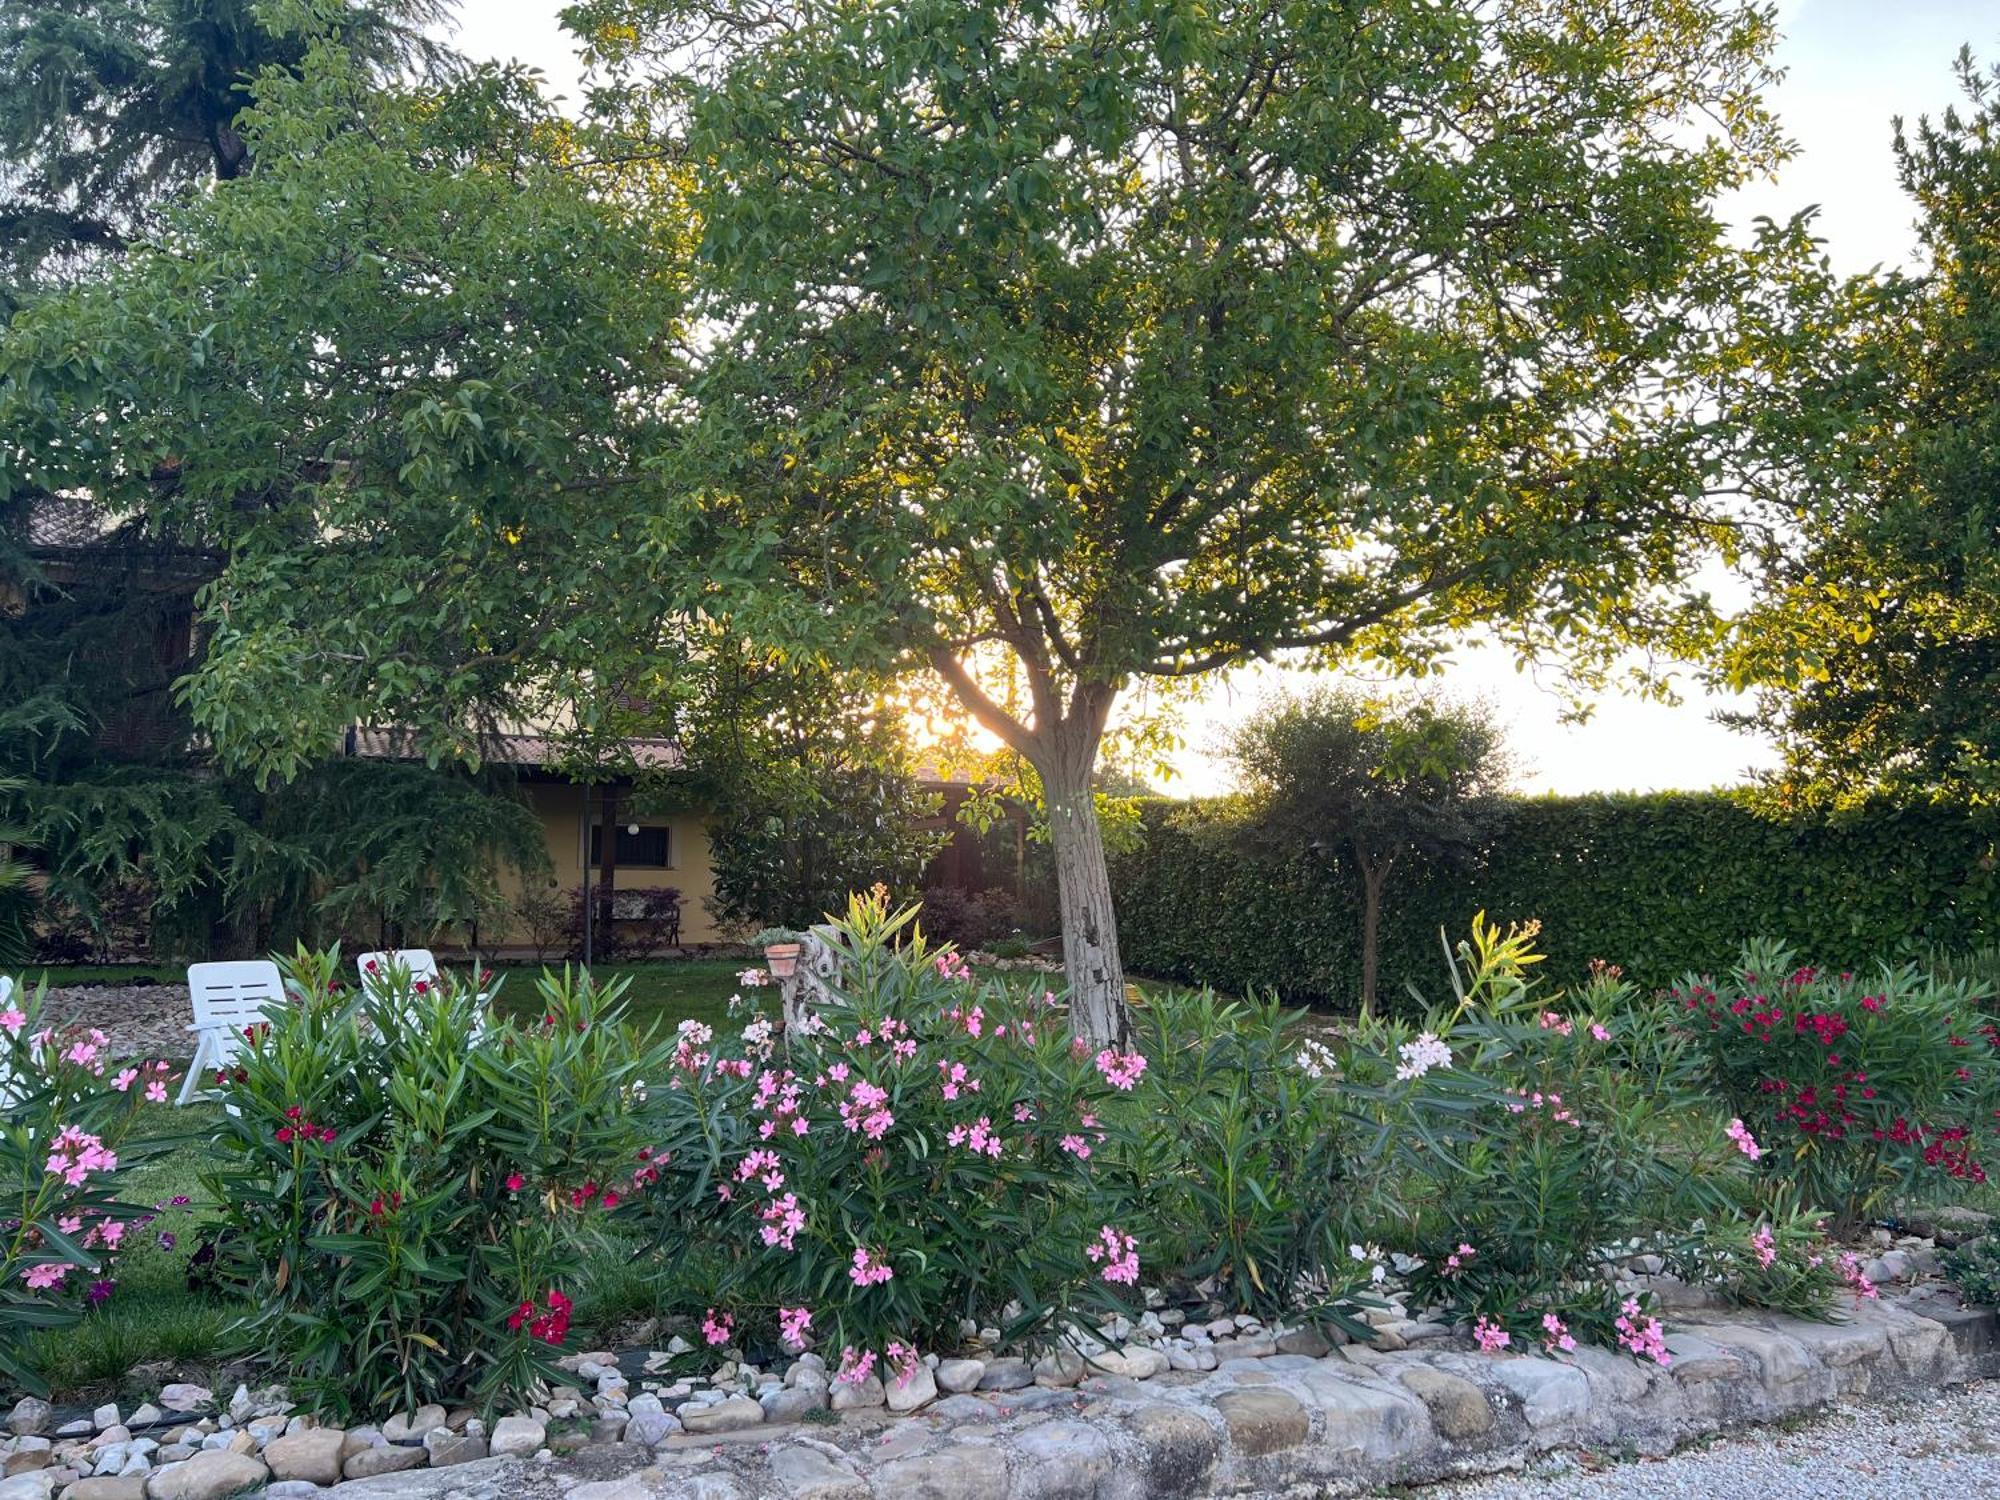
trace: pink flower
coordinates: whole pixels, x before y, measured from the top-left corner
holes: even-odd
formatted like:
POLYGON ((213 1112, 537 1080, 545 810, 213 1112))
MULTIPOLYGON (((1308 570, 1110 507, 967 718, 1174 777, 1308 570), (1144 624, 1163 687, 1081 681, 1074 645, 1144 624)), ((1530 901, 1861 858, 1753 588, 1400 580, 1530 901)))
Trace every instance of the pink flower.
POLYGON ((914 1347, 893 1340, 886 1346, 885 1353, 889 1363, 895 1370, 895 1385, 900 1389, 908 1384, 922 1364, 918 1351, 914 1347))
POLYGON ((71 1268, 65 1263, 43 1263, 29 1267, 24 1273, 24 1280, 30 1288, 39 1290, 59 1286, 71 1268))
POLYGON ((1671 1356, 1665 1345, 1663 1328, 1657 1317, 1643 1316, 1637 1299, 1626 1299, 1621 1306, 1621 1314, 1615 1322, 1618 1333, 1618 1342, 1637 1356, 1650 1358, 1663 1367, 1671 1364, 1671 1356))
POLYGON ((727 1343, 732 1335, 734 1325, 733 1316, 725 1312, 718 1317, 713 1307, 707 1309, 701 1327, 706 1343, 711 1346, 719 1346, 727 1343))
POLYGON ((884 1283, 893 1279, 894 1271, 885 1261, 875 1262, 868 1248, 856 1247, 848 1274, 856 1286, 863 1287, 884 1283))
POLYGON ((1839 1258, 1839 1268, 1848 1285, 1858 1297, 1869 1299, 1879 1299, 1879 1290, 1869 1277, 1863 1274, 1859 1257, 1852 1252, 1843 1252, 1839 1258))
POLYGON ((1482 1352, 1493 1353, 1505 1348, 1511 1343, 1511 1336, 1506 1330, 1482 1315, 1475 1323, 1473 1333, 1477 1346, 1482 1352))
POLYGON ((795 1351, 804 1351, 812 1321, 810 1310, 804 1307, 788 1308, 780 1307, 778 1313, 781 1339, 785 1346, 795 1351))
POLYGON ((1091 1262, 1103 1261, 1100 1277, 1108 1282, 1136 1285, 1140 1273, 1135 1238, 1109 1225, 1104 1225, 1095 1240, 1086 1245, 1084 1253, 1091 1262))
POLYGON ((147 1084, 144 1093, 148 1102, 157 1103, 164 1103, 167 1097, 167 1093, 164 1083, 156 1079, 147 1084))
POLYGON ((1735 1142, 1739 1151, 1754 1161, 1760 1158, 1761 1149, 1751 1133, 1740 1118, 1732 1118, 1726 1130, 1727 1137, 1735 1142))
POLYGON ((1061 1149, 1075 1156, 1080 1160, 1087 1160, 1091 1154, 1091 1147, 1080 1135, 1069 1134, 1062 1137, 1059 1143, 1061 1149))
POLYGON ((121 1093, 127 1092, 140 1075, 137 1069, 128 1067, 120 1071, 113 1079, 112 1086, 115 1090, 121 1093))
POLYGON ((1108 1082, 1121 1091, 1131 1091, 1147 1067, 1147 1060, 1136 1050, 1123 1053, 1108 1047, 1099 1052, 1095 1059, 1096 1069, 1108 1082))
POLYGON ((845 1346, 842 1351, 841 1363, 832 1384, 859 1385, 869 1377, 876 1360, 874 1350, 862 1350, 858 1355, 852 1346, 845 1346))
POLYGON ((1565 1322, 1553 1312, 1545 1313, 1541 1321, 1544 1331, 1543 1344, 1547 1352, 1573 1352, 1577 1347, 1575 1338, 1571 1335, 1565 1322))
POLYGON ((511 1193, 518 1193, 524 1185, 525 1180, 521 1173, 516 1172, 508 1175, 504 1183, 506 1190, 511 1193))
POLYGON ((1450 1275, 1460 1272, 1477 1254, 1476 1249, 1468 1243, 1461 1242, 1456 1251, 1449 1254, 1445 1260, 1444 1273, 1450 1275))
POLYGON ((1592 1022, 1589 1029, 1591 1036, 1596 1040, 1600 1042, 1608 1041, 1611 1036, 1610 1030, 1600 1023, 1592 1022))
POLYGON ((0 1028, 4 1028, 10 1035, 18 1035, 26 1023, 27 1017, 21 1010, 12 1007, 0 1012, 0 1028))
POLYGON ((947 980, 960 981, 969 980, 972 976, 969 968, 962 956, 955 952, 946 952, 938 954, 934 961, 934 967, 939 976, 947 980))
POLYGON ((1778 1259, 1774 1235, 1770 1225, 1760 1225, 1752 1237, 1751 1245, 1760 1266, 1767 1269, 1778 1259))
POLYGON ((1557 1013, 1544 1011, 1540 1017, 1540 1025, 1542 1029, 1551 1029, 1564 1036, 1569 1036, 1573 1030, 1573 1023, 1557 1013))

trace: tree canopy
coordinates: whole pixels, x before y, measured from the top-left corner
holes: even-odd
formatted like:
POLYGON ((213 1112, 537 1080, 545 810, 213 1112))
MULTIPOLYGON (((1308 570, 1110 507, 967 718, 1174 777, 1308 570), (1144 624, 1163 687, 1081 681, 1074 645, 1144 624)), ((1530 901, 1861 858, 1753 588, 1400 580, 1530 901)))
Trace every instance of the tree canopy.
POLYGON ((263 85, 245 129, 258 169, 176 214, 156 252, 16 323, 0 361, 7 472, 97 491, 112 507, 161 489, 229 548, 229 567, 205 598, 215 641, 191 700, 219 749, 277 775, 298 771, 318 735, 353 717, 420 725, 436 757, 476 756, 475 720, 503 708, 613 730, 632 704, 671 704, 718 628, 782 655, 852 669, 933 672, 1037 774, 1047 803, 1076 1023, 1095 1038, 1122 1033, 1122 975, 1090 777, 1119 695, 1287 652, 1423 671, 1468 626, 1599 674, 1629 645, 1692 640, 1712 621, 1691 566, 1737 546, 1745 509, 1785 485, 1806 418, 1774 375, 1801 351, 1786 280, 1810 245, 1797 222, 1732 247, 1714 199, 1780 158, 1784 145, 1760 100, 1773 33, 1767 7, 1730 0, 1269 0, 1209 7, 928 0, 907 6, 588 0, 567 12, 605 76, 584 122, 559 118, 519 79, 487 72, 444 90, 368 87, 324 57, 263 85))
POLYGON ((1824 491, 1768 551, 1760 596, 1721 662, 1731 683, 1767 683, 1755 710, 1736 721, 1774 736, 1784 760, 1769 789, 1788 804, 1819 806, 1852 803, 1881 792, 1987 803, 2000 796, 2000 212, 2000 68, 1982 71, 1966 53, 1957 64, 1965 104, 1896 130, 1899 181, 1917 205, 1924 271, 1859 279, 1845 290, 1849 342, 1852 483, 1824 491))

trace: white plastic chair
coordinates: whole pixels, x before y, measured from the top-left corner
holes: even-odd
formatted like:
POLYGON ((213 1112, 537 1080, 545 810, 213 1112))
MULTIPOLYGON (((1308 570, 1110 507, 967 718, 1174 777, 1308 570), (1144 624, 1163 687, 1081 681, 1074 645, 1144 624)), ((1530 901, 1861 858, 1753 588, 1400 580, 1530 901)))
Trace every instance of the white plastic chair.
POLYGON ((407 971, 412 983, 420 981, 435 985, 441 977, 440 967, 430 949, 403 949, 386 952, 362 953, 356 961, 364 990, 379 978, 385 978, 392 969, 399 967, 407 971))
MULTIPOLYGON (((403 949, 386 952, 372 952, 359 955, 357 965, 364 991, 380 980, 385 980, 394 967, 406 970, 412 985, 422 981, 436 987, 442 977, 441 968, 430 949, 403 949)), ((489 997, 482 991, 474 997, 481 1010, 473 1032, 474 1037, 483 1036, 486 1029, 484 1007, 489 997)))
POLYGON ((187 1029, 197 1034, 196 1050, 175 1103, 183 1107, 193 1096, 205 1071, 224 1067, 244 1043, 244 1029, 262 1020, 264 1008, 284 1002, 286 995, 277 965, 269 960, 193 963, 187 971, 195 1021, 187 1029))

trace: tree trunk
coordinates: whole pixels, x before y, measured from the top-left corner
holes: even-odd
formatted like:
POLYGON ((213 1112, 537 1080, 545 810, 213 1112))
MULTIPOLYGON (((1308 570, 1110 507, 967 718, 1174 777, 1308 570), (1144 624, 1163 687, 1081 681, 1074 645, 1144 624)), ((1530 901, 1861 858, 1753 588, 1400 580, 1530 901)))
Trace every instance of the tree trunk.
POLYGON ((1109 876, 1091 780, 1092 756, 1059 755, 1037 768, 1042 777, 1056 870, 1066 978, 1069 989, 1073 1032, 1095 1046, 1123 1045, 1128 1032, 1124 986, 1109 876))
POLYGON ((1363 885, 1363 897, 1360 1014, 1365 1018, 1373 1014, 1376 999, 1379 959, 1379 929, 1383 890, 1389 870, 1389 860, 1371 861, 1364 856, 1358 859, 1363 885))

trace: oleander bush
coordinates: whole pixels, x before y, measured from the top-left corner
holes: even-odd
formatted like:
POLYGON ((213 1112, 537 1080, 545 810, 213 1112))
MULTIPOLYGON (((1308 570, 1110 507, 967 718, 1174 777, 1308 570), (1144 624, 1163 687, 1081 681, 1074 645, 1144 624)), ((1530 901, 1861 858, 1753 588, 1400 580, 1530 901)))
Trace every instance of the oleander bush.
POLYGON ((1983 1158, 2000 1096, 2000 1032, 1982 1010, 1980 989, 1968 981, 1939 979, 1912 965, 1879 964, 1871 970, 1831 972, 1806 965, 1782 945, 1759 941, 1745 946, 1735 968, 1721 977, 1689 976, 1670 997, 1705 1059, 1707 1081, 1767 1147, 1766 1170, 1792 1184, 1803 1199, 1831 1215, 1837 1232, 1853 1230, 1892 1193, 1915 1201, 1986 1181, 1983 1158))
POLYGON ((931 947, 915 928, 915 909, 892 911, 882 890, 852 901, 845 919, 822 928, 840 963, 832 1000, 782 1040, 767 1017, 754 1020, 736 1037, 718 1037, 703 1023, 683 1022, 669 1072, 648 1100, 663 1153, 660 1189, 647 1202, 664 1271, 681 1279, 707 1343, 820 1348, 840 1380, 908 1379, 919 1351, 953 1346, 963 1319, 1000 1327, 1011 1342, 1046 1343, 1061 1321, 1136 1312, 1141 1248, 1117 1171, 1127 1097, 1143 1083, 1148 1061, 1137 1052, 1090 1052, 1075 1045, 1053 998, 974 983, 955 949, 931 947))
POLYGON ((618 983, 599 988, 581 972, 542 975, 534 1019, 520 1024, 491 1016, 472 982, 413 983, 404 971, 377 976, 359 993, 336 980, 337 954, 301 952, 282 965, 293 1001, 248 1030, 245 1047, 215 1081, 227 1111, 217 1125, 217 1163, 203 1181, 222 1213, 209 1275, 266 1310, 239 1330, 242 1352, 269 1357, 303 1396, 334 1412, 397 1410, 443 1399, 490 1407, 554 1378, 582 1258, 604 1245, 606 1216, 648 1185, 651 1150, 641 1106, 647 1079, 664 1071, 667 1052, 625 1022, 618 983))
POLYGON ((165 1062, 114 1059, 101 1030, 43 1024, 44 986, 0 1002, 0 1383, 36 1392, 46 1387, 26 1358, 25 1344, 38 1332, 70 1326, 112 1294, 116 1259, 134 1225, 152 1212, 118 1198, 118 1176, 165 1148, 135 1132, 144 1102, 163 1102, 177 1077, 165 1062))

